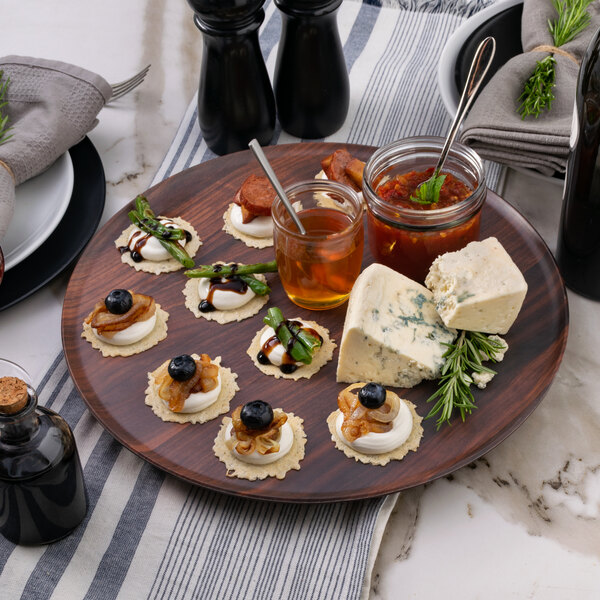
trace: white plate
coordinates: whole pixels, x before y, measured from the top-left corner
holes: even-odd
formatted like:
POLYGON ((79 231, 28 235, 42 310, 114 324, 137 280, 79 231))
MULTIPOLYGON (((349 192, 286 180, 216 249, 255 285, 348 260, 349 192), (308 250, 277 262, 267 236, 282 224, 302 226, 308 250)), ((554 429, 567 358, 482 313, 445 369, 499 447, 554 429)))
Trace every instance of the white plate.
POLYGON ((50 235, 57 227, 67 209, 72 195, 74 176, 73 165, 68 151, 58 159, 51 167, 41 174, 23 183, 16 188, 15 199, 15 212, 2 244, 5 260, 5 267, 6 271, 18 264, 35 251, 50 235))

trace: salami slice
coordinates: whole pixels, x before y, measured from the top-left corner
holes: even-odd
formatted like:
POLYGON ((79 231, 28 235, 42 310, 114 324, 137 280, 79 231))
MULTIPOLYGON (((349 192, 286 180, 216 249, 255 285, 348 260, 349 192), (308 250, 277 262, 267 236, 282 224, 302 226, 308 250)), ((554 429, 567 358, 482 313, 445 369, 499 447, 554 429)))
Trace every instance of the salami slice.
POLYGON ((267 178, 262 176, 250 175, 243 183, 239 191, 241 205, 247 212, 257 216, 270 216, 272 204, 277 194, 267 178))

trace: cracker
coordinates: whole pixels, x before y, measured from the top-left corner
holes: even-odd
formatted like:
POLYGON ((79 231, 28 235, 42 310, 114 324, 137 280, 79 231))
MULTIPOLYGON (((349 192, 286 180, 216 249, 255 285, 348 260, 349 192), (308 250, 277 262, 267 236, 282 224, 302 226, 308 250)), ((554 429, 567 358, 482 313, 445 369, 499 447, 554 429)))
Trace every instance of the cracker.
MULTIPOLYGON (((121 253, 121 261, 126 264, 132 267, 137 271, 142 271, 154 274, 158 274, 176 271, 183 268, 182 264, 174 258, 171 257, 166 260, 160 261, 155 261, 143 260, 139 262, 133 261, 130 252, 121 253)), ((193 226, 189 223, 179 217, 168 217, 182 228, 187 230, 192 234, 192 239, 185 244, 184 248, 190 256, 193 258, 202 244, 202 242, 193 226)), ((115 242, 116 247, 119 248, 127 245, 130 234, 134 231, 135 227, 132 223, 128 228, 124 230, 115 242)))
POLYGON ((333 412, 328 416, 327 421, 332 441, 334 441, 337 449, 342 451, 347 457, 352 458, 363 463, 384 466, 392 460, 400 460, 404 458, 409 451, 416 451, 423 435, 423 429, 421 425, 422 418, 416 412, 414 404, 407 400, 403 399, 409 408, 413 418, 413 428, 407 440, 399 447, 387 453, 367 455, 359 452, 344 443, 337 434, 335 424, 340 413, 339 409, 333 412))
POLYGON ((214 443, 213 450, 218 459, 226 465, 228 477, 235 477, 252 481, 269 477, 275 477, 283 480, 289 470, 300 470, 300 462, 304 457, 305 453, 306 435, 302 426, 303 420, 291 413, 286 413, 294 435, 294 440, 290 451, 280 459, 267 465, 254 465, 246 463, 237 458, 227 446, 225 442, 225 433, 232 419, 228 417, 223 418, 221 427, 214 443))
MULTIPOLYGON (((153 412, 165 422, 188 423, 204 423, 217 417, 229 411, 231 401, 239 389, 236 380, 238 376, 228 368, 221 366, 221 357, 219 356, 210 362, 218 365, 221 378, 221 390, 217 399, 214 403, 202 410, 194 413, 176 413, 168 409, 158 394, 156 379, 162 370, 168 367, 170 359, 161 364, 155 371, 148 373, 148 386, 145 392, 145 403, 152 408, 153 412)), ((199 360, 199 355, 191 354, 195 360, 199 360)))
MULTIPOLYGON (((269 295, 261 296, 256 295, 248 302, 244 305, 234 310, 217 310, 206 313, 201 312, 198 307, 201 300, 198 291, 198 278, 190 278, 187 282, 182 292, 185 297, 185 306, 193 313, 196 318, 203 318, 210 321, 215 321, 221 324, 242 320, 250 317, 258 313, 261 309, 269 300, 269 295)), ((266 279, 264 275, 260 274, 254 274, 256 278, 266 283, 266 279)), ((226 264, 224 263, 214 263, 217 264, 226 264)))
POLYGON ((264 248, 273 246, 274 242, 273 237, 265 238, 260 238, 248 235, 236 229, 231 220, 231 211, 234 205, 232 202, 223 216, 224 222, 223 230, 235 238, 245 243, 247 246, 255 248, 264 248))
POLYGON ((297 370, 290 374, 285 374, 280 370, 279 366, 269 364, 265 365, 258 362, 257 355, 261 348, 260 341, 261 336, 268 327, 267 324, 255 335, 247 352, 257 368, 265 374, 280 378, 295 380, 302 378, 310 378, 322 368, 333 356, 333 352, 336 347, 336 343, 330 338, 328 330, 315 322, 311 321, 303 321, 307 326, 317 331, 323 339, 322 345, 309 365, 301 365, 297 370))
POLYGON ((156 303, 156 313, 157 317, 154 329, 146 336, 137 342, 128 345, 120 346, 110 344, 98 338, 94 333, 90 324, 83 322, 83 328, 82 337, 92 344, 92 347, 99 350, 104 357, 129 356, 140 353, 154 346, 167 337, 167 322, 169 315, 166 311, 162 310, 160 304, 156 303))

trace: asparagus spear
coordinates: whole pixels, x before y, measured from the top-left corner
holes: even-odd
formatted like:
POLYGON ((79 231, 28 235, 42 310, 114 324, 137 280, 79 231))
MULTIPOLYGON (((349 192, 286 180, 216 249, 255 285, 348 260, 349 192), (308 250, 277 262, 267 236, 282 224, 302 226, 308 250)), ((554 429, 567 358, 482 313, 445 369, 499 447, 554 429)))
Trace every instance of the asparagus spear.
POLYGON ((317 348, 321 345, 321 341, 305 331, 292 325, 284 318, 280 308, 273 307, 268 310, 267 316, 262 320, 268 325, 274 329, 279 340, 295 361, 301 362, 309 365, 312 361, 312 355, 317 348))
POLYGON ((145 217, 141 217, 139 213, 135 211, 130 211, 128 214, 130 221, 139 228, 148 233, 158 238, 166 241, 184 239, 185 237, 185 231, 180 228, 175 228, 167 227, 155 218, 145 217))
POLYGON ((275 260, 265 263, 259 263, 243 265, 227 264, 202 265, 192 270, 185 271, 185 275, 192 278, 205 277, 213 278, 214 277, 229 277, 233 275, 250 275, 254 273, 277 272, 277 265, 275 260))
POLYGON ((261 296, 268 294, 271 290, 267 284, 251 275, 240 275, 240 279, 245 282, 256 295, 261 296))

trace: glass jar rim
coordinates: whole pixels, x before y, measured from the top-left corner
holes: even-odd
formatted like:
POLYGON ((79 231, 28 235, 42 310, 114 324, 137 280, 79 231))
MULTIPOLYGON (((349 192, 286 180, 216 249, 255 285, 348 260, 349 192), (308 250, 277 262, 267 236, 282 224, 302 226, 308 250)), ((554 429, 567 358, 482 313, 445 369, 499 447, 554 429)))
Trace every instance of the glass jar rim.
POLYGON ((426 210, 406 208, 389 202, 378 196, 371 183, 381 172, 385 168, 394 166, 392 159, 398 151, 414 149, 414 152, 407 153, 401 157, 412 158, 426 151, 441 150, 445 141, 444 137, 432 136, 415 136, 395 141, 379 148, 373 153, 365 165, 363 176, 363 193, 369 209, 377 213, 377 209, 384 211, 393 211, 397 216, 422 221, 434 221, 441 218, 445 220, 455 218, 473 205, 477 205, 481 196, 485 197, 485 175, 482 160, 474 150, 458 142, 453 143, 448 154, 447 161, 453 159, 470 167, 474 170, 478 182, 477 186, 468 197, 455 204, 443 208, 426 210))
POLYGON ((279 215, 289 215, 281 198, 277 195, 274 200, 271 213, 275 225, 286 234, 298 239, 311 240, 337 239, 346 235, 356 229, 357 225, 362 225, 363 204, 357 192, 347 185, 328 179, 313 179, 300 181, 283 188, 293 206, 294 202, 293 195, 304 192, 323 193, 334 193, 342 196, 350 201, 356 210, 349 225, 339 232, 317 235, 308 233, 304 235, 298 231, 290 229, 283 222, 279 215))

